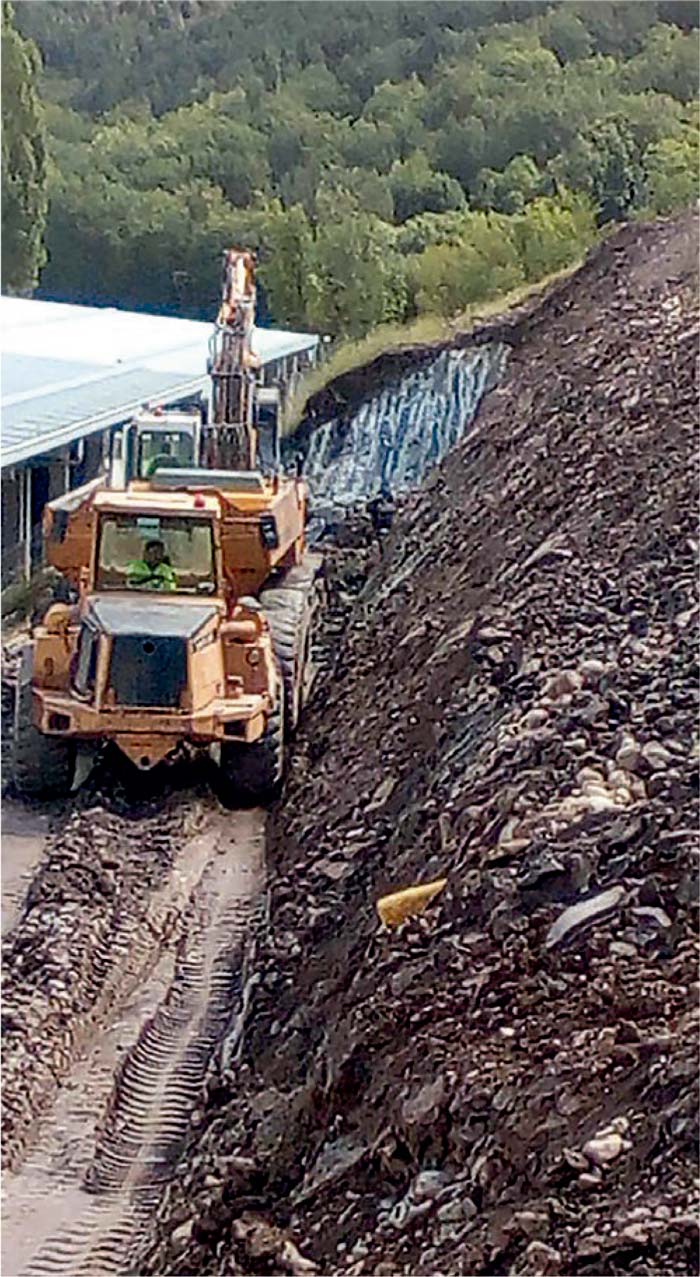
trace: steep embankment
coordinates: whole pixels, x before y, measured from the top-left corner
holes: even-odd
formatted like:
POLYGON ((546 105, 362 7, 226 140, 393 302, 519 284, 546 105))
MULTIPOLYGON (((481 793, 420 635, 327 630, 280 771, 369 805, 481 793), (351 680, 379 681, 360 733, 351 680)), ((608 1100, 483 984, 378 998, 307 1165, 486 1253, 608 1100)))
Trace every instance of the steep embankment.
POLYGON ((670 223, 624 228, 531 314, 470 438, 438 470, 398 522, 384 563, 370 577, 341 643, 334 676, 317 696, 270 839, 271 919, 241 1061, 219 1069, 195 1123, 190 1155, 161 1210, 142 1270, 185 1273, 307 1271, 297 1248, 324 1273, 695 1273, 697 940, 693 859, 697 808, 696 690, 697 686, 696 475, 697 225, 690 215, 670 223), (386 890, 445 875, 448 885, 423 917, 390 934, 379 929, 373 902, 386 890))

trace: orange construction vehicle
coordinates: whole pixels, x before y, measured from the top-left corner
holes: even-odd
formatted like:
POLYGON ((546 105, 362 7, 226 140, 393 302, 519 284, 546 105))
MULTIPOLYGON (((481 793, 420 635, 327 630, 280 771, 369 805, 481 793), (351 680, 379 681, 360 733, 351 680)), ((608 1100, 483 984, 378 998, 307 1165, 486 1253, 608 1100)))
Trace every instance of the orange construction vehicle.
POLYGON ((232 250, 226 257, 223 300, 216 331, 212 364, 214 412, 210 425, 181 413, 137 421, 134 458, 152 455, 159 428, 184 446, 150 456, 147 478, 138 466, 117 488, 99 480, 48 505, 44 514, 46 558, 71 584, 79 601, 51 605, 23 653, 13 743, 15 786, 27 796, 66 793, 73 783, 78 747, 112 740, 140 770, 150 769, 184 745, 213 748, 231 790, 252 801, 266 801, 280 789, 286 742, 295 730, 309 684, 311 627, 319 559, 305 552, 306 489, 302 479, 256 469, 256 371, 250 346, 254 301, 252 256, 232 250))

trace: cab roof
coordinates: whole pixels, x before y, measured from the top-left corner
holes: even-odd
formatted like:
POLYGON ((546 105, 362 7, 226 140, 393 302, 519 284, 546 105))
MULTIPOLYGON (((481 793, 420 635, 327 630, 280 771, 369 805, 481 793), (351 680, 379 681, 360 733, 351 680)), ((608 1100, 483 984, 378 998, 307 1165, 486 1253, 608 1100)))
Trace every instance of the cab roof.
POLYGON ((106 489, 97 493, 94 499, 94 509, 99 512, 133 513, 134 515, 151 513, 163 515, 219 516, 221 512, 221 504, 215 495, 177 491, 156 491, 144 489, 138 491, 106 489))

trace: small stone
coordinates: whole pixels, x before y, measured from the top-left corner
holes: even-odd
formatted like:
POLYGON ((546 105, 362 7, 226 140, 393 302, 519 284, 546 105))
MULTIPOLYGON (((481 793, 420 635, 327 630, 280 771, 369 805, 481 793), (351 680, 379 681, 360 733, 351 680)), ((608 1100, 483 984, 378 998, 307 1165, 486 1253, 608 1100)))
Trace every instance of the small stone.
POLYGON ((647 1246, 649 1239, 649 1232, 639 1223, 632 1223, 623 1228, 619 1235, 621 1239, 642 1246, 647 1246))
POLYGON ((546 686, 544 696, 556 700, 579 691, 584 683, 581 674, 575 670, 561 670, 551 676, 546 686))
POLYGON ((538 1211, 523 1210, 515 1213, 512 1220, 523 1234, 532 1239, 543 1239, 549 1231, 549 1218, 546 1212, 538 1211))
POLYGON ((615 756, 615 761, 618 767, 628 771, 635 772, 638 767, 642 757, 641 750, 633 738, 629 736, 625 736, 620 747, 615 756))
POLYGON ((598 1173, 584 1172, 579 1176, 577 1181, 582 1188, 587 1189, 593 1189, 599 1187, 602 1183, 602 1176, 598 1173))
POLYGON ((189 1219, 173 1231, 170 1235, 170 1242, 177 1245, 184 1243, 190 1239, 192 1232, 194 1223, 193 1219, 189 1219))
POLYGON ((438 1208, 437 1213, 438 1220, 442 1223, 455 1223, 460 1222, 464 1217, 462 1208, 462 1204, 458 1199, 447 1202, 438 1208))
POLYGON ((440 1171, 424 1171, 417 1175, 411 1186, 410 1194, 414 1201, 423 1201, 435 1198, 450 1181, 450 1176, 440 1171))
POLYGON ((549 929, 545 942, 546 947, 550 948, 564 940, 578 928, 588 926, 603 919, 621 905, 627 894, 622 886, 614 886, 564 910, 549 929))
POLYGON ((524 1266, 520 1271, 533 1277, 550 1277, 561 1272, 562 1260, 561 1253, 540 1240, 533 1240, 527 1247, 524 1258, 524 1266))
POLYGON ((649 741, 643 747, 641 753, 644 760, 654 772, 666 770, 673 760, 672 754, 662 745, 653 741, 649 741))
POLYGON ((638 919, 643 923, 655 926, 662 930, 670 928, 672 924, 671 920, 665 910, 651 906, 634 907, 631 911, 632 915, 638 919))
POLYGON ((602 771, 591 767, 584 767, 579 770, 576 778, 579 785, 583 788, 587 786, 596 786, 605 787, 605 780, 602 771))
POLYGON ((598 1136, 588 1141, 583 1147, 584 1154, 595 1166, 604 1166, 616 1159, 623 1150, 623 1141, 619 1133, 612 1130, 609 1134, 598 1136))
POLYGON ((521 726, 527 731, 533 731, 543 726, 547 723, 549 716, 547 710, 543 708, 534 708, 525 714, 521 722, 521 726))
POLYGON ((563 1158, 571 1168, 575 1170, 584 1171, 588 1169, 588 1161, 580 1151, 575 1149, 563 1148, 563 1158))
POLYGON ((338 881, 344 877, 348 872, 350 868, 350 863, 346 860, 334 860, 324 857, 315 863, 313 867, 315 871, 321 874, 332 881, 338 881))
POLYGON ((638 956, 638 950, 633 944, 621 941, 612 941, 609 946, 609 953, 614 957, 633 959, 638 956))
POLYGON ((606 667, 602 661, 594 658, 589 658, 580 665, 579 669, 586 683, 591 686, 597 685, 605 673, 606 667))

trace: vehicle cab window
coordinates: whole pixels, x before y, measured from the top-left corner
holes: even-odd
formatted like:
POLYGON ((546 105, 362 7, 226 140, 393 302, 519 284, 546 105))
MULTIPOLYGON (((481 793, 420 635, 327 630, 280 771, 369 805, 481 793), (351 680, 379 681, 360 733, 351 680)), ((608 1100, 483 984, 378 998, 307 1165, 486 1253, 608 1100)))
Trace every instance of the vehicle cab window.
POLYGON ((141 431, 138 437, 138 450, 137 471, 139 478, 150 478, 158 468, 181 468, 193 465, 194 448, 192 435, 184 432, 172 431, 141 431))
POLYGON ((212 520, 182 516, 148 516, 110 514, 101 516, 96 581, 97 591, 126 590, 152 591, 165 594, 186 594, 211 595, 216 593, 217 585, 212 520))

